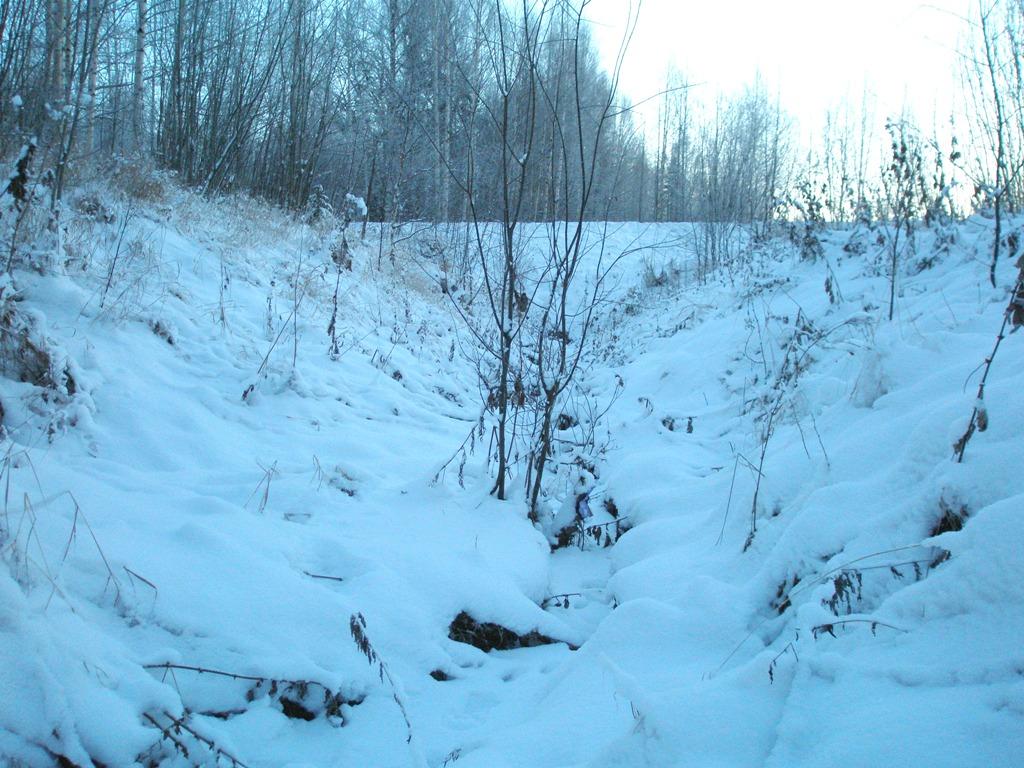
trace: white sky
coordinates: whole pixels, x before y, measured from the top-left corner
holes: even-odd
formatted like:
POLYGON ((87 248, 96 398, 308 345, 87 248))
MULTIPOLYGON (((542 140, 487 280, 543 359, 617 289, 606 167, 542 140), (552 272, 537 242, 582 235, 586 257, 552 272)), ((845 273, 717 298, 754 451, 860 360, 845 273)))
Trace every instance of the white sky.
MULTIPOLYGON (((954 105, 956 46, 964 34, 973 0, 704 0, 643 0, 639 21, 623 73, 622 92, 635 103, 663 88, 667 68, 674 63, 692 83, 704 83, 698 88, 702 98, 712 100, 718 93, 735 93, 759 74, 770 91, 778 93, 784 108, 795 117, 804 132, 819 131, 825 111, 848 98, 859 104, 866 85, 875 98, 877 120, 900 113, 905 105, 929 127, 935 113, 944 123, 954 105)), ((588 12, 597 42, 606 61, 611 62, 619 43, 630 7, 636 8, 637 0, 593 0, 588 12)), ((656 103, 641 112, 647 121, 656 120, 656 103)))

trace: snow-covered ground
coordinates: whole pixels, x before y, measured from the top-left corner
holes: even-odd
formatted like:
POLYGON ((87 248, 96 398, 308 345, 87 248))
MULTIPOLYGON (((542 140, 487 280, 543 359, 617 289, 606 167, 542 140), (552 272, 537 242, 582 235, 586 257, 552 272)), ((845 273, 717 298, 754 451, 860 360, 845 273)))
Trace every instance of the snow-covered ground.
MULTIPOLYGON (((584 382, 594 403, 607 403, 593 505, 597 520, 612 521, 599 500, 611 499, 628 531, 609 548, 592 541, 555 551, 527 519, 521 492, 504 504, 490 497, 477 377, 464 351, 473 342, 409 237, 391 260, 371 231, 364 243, 352 231, 354 269, 340 274, 336 355, 328 349, 336 277, 322 232, 244 200, 209 204, 177 192, 108 223, 78 221, 68 233, 67 259, 44 274, 18 271, 19 308, 49 349, 60 392, 0 378, 6 432, 0 578, 0 761, 13 765, 175 765, 548 767, 607 766, 1018 765, 1024 741, 1024 336, 1007 336, 987 380, 988 429, 974 434, 961 464, 951 454, 970 417, 982 363, 991 350, 1017 269, 1004 259, 995 290, 986 282, 990 222, 976 217, 958 228, 958 241, 925 270, 906 263, 893 321, 888 316, 888 280, 874 268, 874 240, 862 256, 843 252, 850 232, 829 233, 825 261, 806 262, 777 241, 747 252, 742 269, 695 284, 690 225, 611 225, 608 252, 627 253, 615 270, 612 298, 598 325, 600 355, 584 382), (565 642, 489 653, 449 638, 449 625, 462 612, 523 634, 532 631, 565 642)), ((932 253, 931 234, 920 233, 918 254, 932 253)))

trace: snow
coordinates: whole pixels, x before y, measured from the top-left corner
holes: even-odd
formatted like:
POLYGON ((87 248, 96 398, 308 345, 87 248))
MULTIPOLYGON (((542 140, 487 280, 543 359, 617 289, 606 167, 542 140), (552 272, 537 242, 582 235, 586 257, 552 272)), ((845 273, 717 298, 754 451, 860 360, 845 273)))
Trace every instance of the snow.
MULTIPOLYGON (((850 233, 831 231, 824 246, 843 298, 833 304, 822 287, 827 270, 777 243, 753 251, 740 270, 694 281, 695 224, 592 226, 622 258, 610 278, 613 296, 596 329, 601 351, 585 382, 589 398, 609 406, 597 476, 567 477, 542 532, 529 523, 519 489, 507 503, 491 498, 484 435, 464 463, 437 473, 479 423, 479 391, 465 330, 408 239, 401 258, 378 260, 377 231, 352 246, 354 271, 341 273, 340 358, 330 360, 326 334, 334 285, 327 234, 242 198, 207 202, 177 191, 173 200, 140 209, 128 223, 118 257, 118 221, 73 223, 67 241, 93 243, 51 274, 16 273, 22 305, 76 383, 54 399, 32 384, 0 378, 6 432, 0 580, 0 757, 14 764, 131 765, 141 754, 169 766, 186 764, 146 715, 165 726, 188 710, 193 728, 248 766, 612 766, 1015 765, 1024 747, 1024 522, 1024 345, 1018 333, 1004 340, 987 385, 988 429, 973 436, 961 465, 950 458, 974 405, 979 364, 991 350, 1016 270, 1004 260, 995 290, 987 282, 986 250, 991 223, 979 216, 963 223, 958 244, 926 271, 905 265, 894 322, 887 321, 888 279, 841 249, 850 233), (632 528, 611 548, 589 542, 551 552, 549 534, 569 520, 582 490, 598 523, 613 521, 601 502, 611 498, 632 528), (461 611, 522 633, 535 630, 564 643, 488 653, 448 638, 448 625, 461 611), (315 711, 312 721, 285 717, 279 690, 184 667, 315 684, 302 702, 315 711), (756 534, 748 541, 766 413, 777 408, 761 468, 756 534), (359 613, 379 663, 370 663, 350 636, 350 617, 359 613), (931 535, 944 508, 969 512, 962 529, 931 535), (342 696, 339 717, 323 714, 323 691, 342 696), (668 285, 644 285, 647 267, 668 285)), ((215 754, 191 739, 193 763, 215 766, 215 754)))

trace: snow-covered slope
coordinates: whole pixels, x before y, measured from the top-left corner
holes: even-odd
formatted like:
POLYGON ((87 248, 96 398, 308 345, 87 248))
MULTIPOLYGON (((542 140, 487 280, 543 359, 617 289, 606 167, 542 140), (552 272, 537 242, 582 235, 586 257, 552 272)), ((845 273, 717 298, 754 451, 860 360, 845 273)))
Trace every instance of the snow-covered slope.
MULTIPOLYGON (((1024 627, 1022 567, 1024 492, 1024 339, 1013 334, 1000 348, 986 390, 989 430, 973 435, 962 464, 952 461, 953 445, 966 429, 984 359, 992 349, 1017 269, 1004 263, 1003 284, 993 290, 985 280, 985 221, 966 222, 959 245, 932 268, 902 279, 895 320, 886 321, 888 279, 865 275, 865 258, 843 255, 847 233, 834 233, 830 255, 834 304, 823 287, 828 267, 785 258, 744 282, 743 289, 702 289, 684 293, 671 313, 658 313, 654 334, 627 366, 627 387, 611 428, 619 448, 609 456, 608 489, 637 524, 615 548, 610 588, 621 604, 586 646, 608 657, 648 699, 641 726, 617 742, 597 764, 642 764, 645 751, 653 764, 746 765, 1014 765, 1024 745, 1024 660, 1018 638, 1024 627), (758 532, 749 539, 754 492, 758 532), (761 460, 768 420, 774 415, 771 432, 761 460)), ((925 234, 918 246, 926 254, 932 245, 925 234)))
POLYGON ((44 274, 18 272, 19 308, 67 378, 56 390, 0 378, 6 440, 0 613, 0 756, 12 765, 218 765, 508 766, 1013 765, 1024 747, 1024 566, 1019 558, 1024 537, 1024 337, 1009 335, 994 363, 987 392, 989 428, 974 435, 962 464, 950 459, 974 404, 978 367, 992 347, 1016 270, 1004 262, 999 289, 987 285, 985 220, 966 222, 959 242, 932 267, 901 279, 896 318, 887 321, 888 282, 870 270, 871 255, 844 255, 845 232, 832 233, 825 262, 804 263, 778 242, 751 252, 742 270, 693 286, 687 225, 611 227, 610 248, 629 252, 616 271, 616 298, 599 324, 601 359, 585 382, 595 402, 609 403, 596 495, 613 501, 631 529, 611 548, 591 542, 553 552, 520 503, 490 498, 476 374, 463 351, 472 343, 408 238, 391 259, 370 233, 338 280, 338 347, 328 354, 335 280, 327 233, 246 201, 203 202, 175 193, 110 223, 77 221, 66 235, 69 259, 44 274), (563 643, 487 653, 448 637, 450 622, 463 612, 524 634, 533 630, 563 643), (642 279, 670 261, 682 269, 659 287, 642 279))

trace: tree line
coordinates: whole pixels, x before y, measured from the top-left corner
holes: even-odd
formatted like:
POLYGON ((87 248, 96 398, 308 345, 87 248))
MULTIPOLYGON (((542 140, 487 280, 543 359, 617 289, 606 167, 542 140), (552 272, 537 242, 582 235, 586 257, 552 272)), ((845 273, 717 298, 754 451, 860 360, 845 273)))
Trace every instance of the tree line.
MULTIPOLYGON (((142 156, 209 193, 243 190, 297 210, 316 192, 337 203, 349 192, 366 198, 370 219, 391 222, 468 220, 465 182, 500 170, 503 147, 490 118, 507 108, 509 124, 534 124, 536 161, 523 181, 522 215, 543 221, 559 206, 558 195, 580 195, 577 174, 564 178, 550 151, 555 132, 585 143, 603 103, 615 92, 615 108, 605 116, 599 153, 609 160, 593 181, 586 217, 599 219, 769 222, 801 180, 817 174, 830 218, 852 220, 859 206, 885 198, 865 181, 882 177, 871 152, 881 134, 874 115, 851 119, 852 107, 831 116, 811 158, 797 150, 790 119, 762 83, 710 105, 699 103, 681 75, 673 74, 665 83, 655 130, 642 130, 629 104, 616 91, 616 71, 601 61, 585 18, 586 2, 475 0, 0 0, 0 151, 6 158, 34 136, 54 171, 58 194, 69 177, 111 156, 142 156), (580 104, 507 93, 496 60, 509 59, 508 17, 534 18, 537 74, 553 87, 571 75, 579 85, 580 104)), ((966 173, 976 187, 978 201, 1002 209, 1021 200, 1022 0, 979 0, 962 54, 961 81, 970 106, 960 130, 973 151, 966 173)), ((496 218, 501 204, 498 188, 480 183, 474 191, 478 214, 496 218)))

